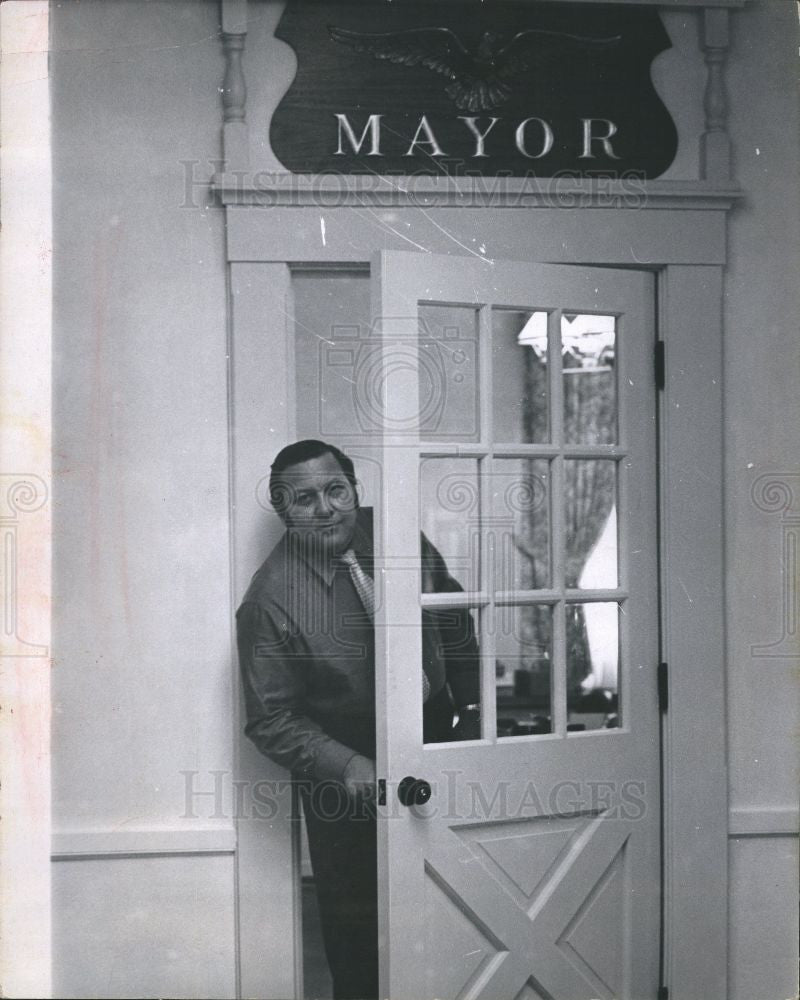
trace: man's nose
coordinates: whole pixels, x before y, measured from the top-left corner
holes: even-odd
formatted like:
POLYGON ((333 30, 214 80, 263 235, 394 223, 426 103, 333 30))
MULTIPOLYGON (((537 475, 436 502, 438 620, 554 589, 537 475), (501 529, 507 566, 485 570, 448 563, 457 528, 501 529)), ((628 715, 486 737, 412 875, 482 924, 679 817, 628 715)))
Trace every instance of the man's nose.
POLYGON ((325 492, 319 492, 316 497, 315 512, 318 517, 328 517, 333 511, 333 507, 328 496, 325 492))

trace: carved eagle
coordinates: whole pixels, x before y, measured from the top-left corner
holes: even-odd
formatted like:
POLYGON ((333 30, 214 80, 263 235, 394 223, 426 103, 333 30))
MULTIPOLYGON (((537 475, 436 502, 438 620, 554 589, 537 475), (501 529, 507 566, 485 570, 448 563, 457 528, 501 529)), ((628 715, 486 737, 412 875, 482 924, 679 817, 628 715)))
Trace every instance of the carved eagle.
POLYGON ((539 36, 547 36, 597 49, 610 47, 620 41, 621 36, 594 38, 541 29, 530 29, 519 32, 505 44, 501 35, 491 31, 484 32, 474 51, 468 50, 453 31, 442 27, 411 29, 388 33, 362 33, 329 25, 328 29, 332 39, 357 51, 369 53, 375 58, 406 66, 420 65, 444 77, 449 81, 444 90, 459 109, 472 112, 489 110, 506 102, 512 94, 512 85, 537 63, 537 40, 539 36))

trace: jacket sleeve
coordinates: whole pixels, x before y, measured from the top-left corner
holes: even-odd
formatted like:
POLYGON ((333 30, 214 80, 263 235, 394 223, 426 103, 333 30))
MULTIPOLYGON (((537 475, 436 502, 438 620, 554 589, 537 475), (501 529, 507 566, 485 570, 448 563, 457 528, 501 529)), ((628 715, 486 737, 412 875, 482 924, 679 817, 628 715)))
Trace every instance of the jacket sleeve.
POLYGON ((297 776, 323 780, 342 781, 347 763, 356 755, 355 751, 327 735, 318 724, 304 713, 306 683, 305 654, 280 618, 261 605, 247 602, 237 611, 237 639, 247 720, 244 733, 262 753, 297 776))
MULTIPOLYGON (((463 607, 431 611, 431 616, 437 622, 440 639, 440 646, 444 658, 446 679, 457 708, 480 703, 480 670, 479 651, 471 612, 463 607)), ((462 593, 464 588, 449 573, 445 560, 436 548, 423 533, 421 537, 421 553, 423 588, 424 592, 447 593, 462 593)))

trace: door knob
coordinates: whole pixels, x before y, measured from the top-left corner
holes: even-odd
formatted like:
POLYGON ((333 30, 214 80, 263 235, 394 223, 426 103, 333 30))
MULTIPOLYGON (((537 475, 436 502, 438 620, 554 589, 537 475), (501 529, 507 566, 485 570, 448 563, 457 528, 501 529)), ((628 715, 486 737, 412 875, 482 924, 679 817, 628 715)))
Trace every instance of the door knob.
POLYGON ((409 807, 426 804, 430 799, 432 794, 431 786, 426 780, 407 776, 401 780, 398 786, 398 797, 402 805, 409 807))

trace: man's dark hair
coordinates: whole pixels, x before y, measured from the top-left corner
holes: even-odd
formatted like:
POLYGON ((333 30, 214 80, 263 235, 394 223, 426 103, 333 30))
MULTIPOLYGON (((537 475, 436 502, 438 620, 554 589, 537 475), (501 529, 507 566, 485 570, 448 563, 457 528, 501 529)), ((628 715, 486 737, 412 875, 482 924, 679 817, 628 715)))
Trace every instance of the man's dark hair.
POLYGON ((288 507, 292 492, 291 477, 283 475, 287 469, 298 464, 329 454, 335 458, 353 489, 357 500, 357 484, 353 461, 342 451, 333 444, 314 439, 304 439, 287 446, 279 452, 272 463, 269 484, 270 500, 277 513, 282 515, 288 507))

